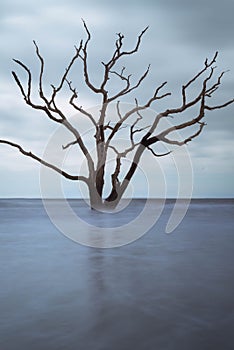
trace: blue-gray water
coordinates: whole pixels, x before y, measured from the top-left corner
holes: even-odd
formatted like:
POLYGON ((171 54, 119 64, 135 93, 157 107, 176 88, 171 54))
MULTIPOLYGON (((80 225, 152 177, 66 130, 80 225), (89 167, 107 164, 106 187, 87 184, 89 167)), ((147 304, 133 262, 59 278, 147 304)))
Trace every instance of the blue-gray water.
MULTIPOLYGON (((178 228, 170 236, 164 233, 166 223, 173 206, 173 201, 168 201, 157 225, 144 236, 132 244, 120 248, 106 249, 98 249, 85 247, 71 241, 58 232, 49 221, 40 200, 0 200, 0 279, 1 283, 0 296, 0 350, 7 350, 132 350, 214 350, 219 349, 230 350, 234 348, 234 235, 233 224, 234 200, 193 200, 185 218, 178 228)), ((87 210, 80 201, 74 202, 77 210, 87 210)), ((142 201, 135 201, 134 207, 136 211, 142 201)), ((87 211, 87 215, 94 215, 87 211)))

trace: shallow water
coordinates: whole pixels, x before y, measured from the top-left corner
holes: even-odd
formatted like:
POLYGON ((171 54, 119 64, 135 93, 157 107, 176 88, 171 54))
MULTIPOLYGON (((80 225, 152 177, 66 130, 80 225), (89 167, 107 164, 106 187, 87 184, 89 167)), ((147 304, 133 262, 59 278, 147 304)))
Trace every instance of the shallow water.
MULTIPOLYGON (((36 350, 58 350, 62 349, 95 350, 139 350, 183 350, 233 349, 234 307, 234 234, 233 226, 234 200, 193 200, 185 218, 177 229, 170 235, 165 234, 165 227, 173 206, 174 201, 168 201, 158 222, 147 234, 133 243, 119 248, 101 249, 86 247, 73 242, 58 232, 49 219, 40 200, 28 200, 13 199, 0 201, 0 267, 1 271, 0 308, 0 349, 5 350, 31 349, 36 350)), ((105 225, 106 219, 100 218, 97 213, 91 214, 80 201, 73 201, 74 208, 93 223, 100 220, 100 225, 105 225)), ((143 201, 135 201, 128 213, 128 217, 121 216, 123 221, 129 220, 129 215, 140 210, 143 201)))

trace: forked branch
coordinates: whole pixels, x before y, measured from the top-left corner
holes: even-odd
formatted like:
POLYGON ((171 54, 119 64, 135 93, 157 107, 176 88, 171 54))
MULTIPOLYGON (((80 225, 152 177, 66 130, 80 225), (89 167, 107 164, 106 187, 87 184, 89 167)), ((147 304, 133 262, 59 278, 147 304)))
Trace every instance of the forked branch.
POLYGON ((79 52, 79 57, 82 59, 83 63, 83 70, 85 82, 88 87, 95 93, 101 93, 105 95, 106 93, 104 89, 98 88, 93 85, 90 80, 88 70, 88 45, 91 39, 91 35, 86 24, 84 20, 82 18, 83 23, 87 36, 87 38, 82 49, 82 51, 83 55, 82 56, 79 52))
POLYGON ((69 88, 72 93, 72 95, 69 101, 70 104, 78 111, 82 114, 89 118, 93 125, 97 128, 97 124, 91 113, 90 113, 85 110, 84 110, 82 106, 79 106, 75 104, 74 100, 78 98, 78 94, 75 88, 72 87, 72 82, 66 79, 67 85, 68 83, 69 88))
POLYGON ((189 142, 193 139, 200 135, 206 123, 200 121, 205 117, 205 110, 221 109, 233 103, 234 99, 232 99, 222 104, 215 106, 211 107, 206 104, 206 97, 211 98, 213 93, 218 89, 221 84, 222 78, 225 72, 221 72, 216 81, 208 88, 208 84, 213 76, 214 70, 217 67, 211 66, 215 63, 218 53, 217 51, 214 56, 209 63, 207 58, 204 64, 204 68, 197 73, 187 84, 183 85, 182 90, 182 105, 177 108, 168 109, 163 112, 158 114, 155 118, 154 122, 151 127, 149 131, 144 138, 144 144, 148 146, 156 142, 161 141, 166 143, 173 144, 181 146, 189 142), (160 133, 155 136, 151 136, 155 131, 161 119, 166 117, 170 117, 176 114, 181 113, 198 104, 200 105, 199 109, 199 113, 197 117, 180 124, 172 126, 160 133), (192 126, 198 124, 199 126, 198 131, 192 134, 188 137, 181 141, 168 139, 166 136, 172 132, 176 130, 180 130, 185 129, 192 126), (208 76, 204 78, 202 84, 202 88, 200 92, 196 97, 187 102, 187 88, 197 81, 209 68, 210 71, 208 76))
POLYGON ((107 147, 114 136, 118 131, 124 122, 131 116, 135 113, 145 110, 151 106, 153 102, 164 98, 171 95, 171 93, 165 93, 161 95, 159 95, 160 90, 168 83, 166 81, 159 86, 156 89, 153 95, 144 105, 139 105, 137 102, 137 105, 133 108, 127 112, 122 116, 121 116, 119 107, 119 103, 117 103, 118 116, 119 115, 120 116, 120 120, 118 121, 113 129, 112 133, 109 136, 107 142, 107 147))
POLYGON ((77 180, 82 181, 86 183, 88 179, 86 177, 77 175, 72 175, 62 170, 61 169, 37 156, 31 152, 30 151, 26 151, 18 144, 14 143, 10 141, 4 140, 0 140, 0 143, 9 145, 10 146, 17 149, 24 155, 28 157, 32 158, 43 165, 47 167, 52 169, 63 176, 64 177, 70 180, 77 180))
POLYGON ((171 95, 171 93, 162 91, 167 83, 166 81, 157 86, 148 99, 140 103, 135 98, 135 105, 126 111, 120 105, 121 98, 139 88, 149 74, 150 66, 133 82, 132 75, 126 73, 125 66, 120 70, 116 67, 122 57, 137 53, 141 44, 142 38, 148 27, 139 34, 135 45, 129 50, 124 50, 124 35, 120 33, 117 34, 114 51, 106 63, 102 62, 104 69, 100 84, 95 86, 91 81, 88 62, 88 49, 91 38, 90 32, 84 20, 83 24, 87 37, 84 41, 80 41, 79 47, 75 47, 75 52, 61 77, 57 86, 51 84, 52 90, 49 96, 45 94, 43 85, 44 69, 44 60, 35 41, 34 42, 36 54, 39 60, 39 73, 38 84, 40 103, 32 102, 32 74, 29 68, 19 60, 14 60, 26 73, 26 85, 22 84, 17 74, 13 70, 12 75, 26 104, 34 109, 43 111, 50 119, 64 126, 73 136, 72 141, 62 146, 64 150, 76 144, 86 158, 89 172, 88 177, 77 175, 72 175, 47 162, 31 152, 26 151, 19 144, 6 140, 0 140, 0 143, 15 148, 24 155, 31 158, 48 167, 70 180, 80 180, 86 182, 89 187, 89 193, 97 193, 102 204, 103 187, 105 180, 105 172, 108 152, 114 152, 115 160, 115 166, 111 176, 112 190, 106 201, 113 201, 117 203, 127 187, 139 164, 142 155, 147 148, 155 157, 167 156, 171 151, 159 154, 155 150, 154 145, 158 142, 163 142, 172 145, 182 146, 199 136, 206 124, 204 120, 205 112, 224 108, 233 103, 234 99, 215 105, 210 105, 208 101, 220 87, 225 72, 221 72, 214 80, 215 64, 219 52, 216 52, 211 60, 206 59, 203 66, 181 89, 181 100, 177 107, 169 108, 154 115, 152 123, 144 122, 144 110, 150 108, 154 103, 171 95), (78 112, 89 120, 95 128, 96 147, 95 158, 89 150, 83 140, 78 128, 74 127, 65 114, 57 105, 57 98, 66 83, 69 90, 69 104, 78 112), (78 92, 69 79, 69 73, 77 60, 81 60, 85 85, 94 93, 102 96, 101 104, 97 118, 87 110, 78 104, 78 92), (120 151, 113 140, 119 131, 127 126, 129 145, 120 151), (131 163, 125 175, 120 180, 121 160, 127 156, 131 155, 131 163), (110 94, 107 87, 113 76, 117 77, 122 83, 121 87, 110 94), (117 123, 108 117, 109 103, 116 101, 117 123), (175 118, 185 112, 189 111, 195 106, 198 111, 196 117, 189 116, 181 121, 175 118), (171 124, 163 129, 158 129, 163 118, 173 118, 174 125, 171 124), (193 97, 189 97, 188 91, 197 83, 201 85, 200 90, 193 97), (188 130, 190 136, 178 137, 173 131, 188 130))
MULTIPOLYGON (((79 146, 82 152, 86 158, 90 169, 94 169, 94 164, 91 156, 83 141, 81 136, 77 129, 73 127, 66 117, 64 113, 57 107, 55 102, 55 98, 57 94, 62 88, 69 72, 72 66, 79 56, 82 45, 82 40, 80 45, 62 77, 61 81, 58 87, 56 89, 53 85, 53 91, 52 96, 50 100, 45 96, 43 89, 44 60, 40 53, 39 48, 34 40, 34 44, 36 48, 36 53, 38 57, 40 62, 39 85, 39 96, 43 101, 45 105, 41 105, 33 103, 31 99, 32 79, 32 75, 30 69, 19 60, 13 60, 27 72, 28 78, 27 88, 27 92, 25 92, 24 88, 15 72, 12 72, 14 78, 23 96, 26 103, 34 109, 38 110, 42 110, 52 120, 56 122, 61 124, 69 130, 75 137, 76 142, 79 146), (60 117, 55 117, 56 114, 60 117)), ((91 120, 91 115, 87 114, 91 120)), ((73 91, 73 99, 75 95, 73 91)), ((83 114, 86 112, 82 110, 83 114)))
POLYGON ((111 102, 125 95, 130 93, 134 90, 138 88, 147 76, 150 70, 150 64, 143 74, 139 79, 135 85, 131 86, 131 82, 130 81, 131 75, 125 76, 123 76, 123 69, 122 72, 120 74, 115 71, 110 71, 110 73, 112 73, 118 76, 120 79, 125 81, 126 83, 126 87, 121 90, 117 93, 111 97, 108 98, 107 102, 111 102))

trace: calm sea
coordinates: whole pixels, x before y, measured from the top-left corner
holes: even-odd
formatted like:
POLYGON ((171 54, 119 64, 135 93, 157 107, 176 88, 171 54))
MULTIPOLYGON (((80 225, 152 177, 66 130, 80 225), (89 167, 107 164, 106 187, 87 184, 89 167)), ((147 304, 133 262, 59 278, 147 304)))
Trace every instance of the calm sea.
MULTIPOLYGON (((2 199, 0 205, 0 350, 7 350, 139 350, 214 350, 218 349, 231 350, 234 346, 234 200, 193 200, 183 221, 171 235, 165 234, 165 227, 174 204, 174 200, 167 201, 162 214, 156 225, 145 235, 133 243, 119 248, 105 249, 85 247, 70 240, 60 233, 50 221, 40 200, 2 199)), ((98 214, 91 214, 82 201, 72 200, 71 205, 93 224, 99 220, 98 214)), ((120 213, 123 224, 139 212, 144 204, 144 200, 135 200, 130 210, 120 213)), ((105 213, 100 223, 105 227, 105 213)), ((111 216, 115 221, 117 216, 111 216)))

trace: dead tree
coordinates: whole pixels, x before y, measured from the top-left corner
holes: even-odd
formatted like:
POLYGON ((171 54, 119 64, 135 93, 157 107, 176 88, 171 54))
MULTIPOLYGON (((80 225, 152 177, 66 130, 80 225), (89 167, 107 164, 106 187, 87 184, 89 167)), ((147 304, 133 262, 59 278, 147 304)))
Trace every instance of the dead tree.
POLYGON ((152 146, 159 143, 182 146, 199 136, 206 124, 204 123, 205 112, 224 108, 233 103, 234 99, 217 105, 210 105, 207 101, 212 98, 215 91, 220 87, 224 72, 214 78, 215 63, 218 51, 210 61, 206 58, 203 68, 184 85, 181 90, 181 100, 179 106, 175 108, 169 108, 159 113, 155 114, 153 122, 147 126, 141 126, 143 119, 142 111, 151 108, 154 103, 171 95, 170 92, 162 92, 167 82, 164 82, 156 88, 151 96, 141 105, 136 98, 132 108, 125 112, 121 112, 121 98, 137 89, 144 81, 150 70, 150 65, 134 84, 131 80, 131 75, 126 75, 124 66, 120 71, 115 68, 122 58, 133 55, 138 52, 143 37, 148 27, 140 33, 132 50, 124 51, 124 35, 118 32, 113 54, 108 62, 101 62, 103 69, 100 86, 95 86, 91 81, 88 66, 88 47, 91 39, 91 35, 85 21, 83 24, 87 37, 85 41, 81 41, 78 47, 75 47, 75 53, 62 76, 58 86, 51 85, 52 89, 50 96, 46 96, 43 85, 44 67, 44 60, 35 41, 34 42, 36 54, 40 62, 39 89, 40 104, 34 102, 32 98, 32 74, 30 69, 19 60, 13 60, 27 73, 27 82, 25 87, 14 70, 12 74, 26 104, 32 108, 44 112, 49 119, 67 129, 71 136, 71 143, 63 145, 63 149, 77 145, 85 158, 88 168, 88 176, 72 175, 56 166, 47 162, 31 152, 25 151, 22 146, 7 140, 0 140, 0 143, 15 147, 23 154, 34 159, 43 165, 52 169, 66 178, 73 181, 83 181, 88 187, 90 198, 91 207, 96 208, 104 205, 113 207, 117 205, 138 167, 139 162, 144 152, 148 150, 156 157, 171 153, 157 154, 152 146), (65 114, 57 105, 56 98, 66 85, 71 93, 69 103, 76 112, 85 116, 95 128, 96 160, 91 155, 78 129, 74 127, 65 114), (69 77, 70 70, 78 59, 82 62, 84 81, 87 87, 94 93, 101 96, 101 105, 99 119, 95 118, 88 110, 75 103, 78 98, 78 93, 69 77), (115 153, 115 167, 111 176, 111 190, 108 198, 103 198, 103 192, 105 181, 106 164, 108 152, 115 153), (131 118, 134 118, 129 127, 129 147, 121 151, 112 143, 118 133, 131 118), (182 122, 176 116, 194 107, 197 106, 198 113, 192 119, 182 122), (117 77, 123 85, 118 92, 111 94, 107 91, 113 76, 117 77), (132 153, 131 163, 126 173, 120 179, 121 169, 121 159, 132 153), (174 121, 179 120, 174 125, 158 132, 160 120, 174 116, 174 121), (108 107, 115 102, 118 121, 114 123, 108 120, 108 107), (175 130, 191 129, 190 135, 182 140, 174 139, 173 134, 175 130), (191 86, 198 83, 200 84, 199 92, 192 98, 188 98, 188 91, 191 86), (195 131, 193 126, 197 127, 195 131))

